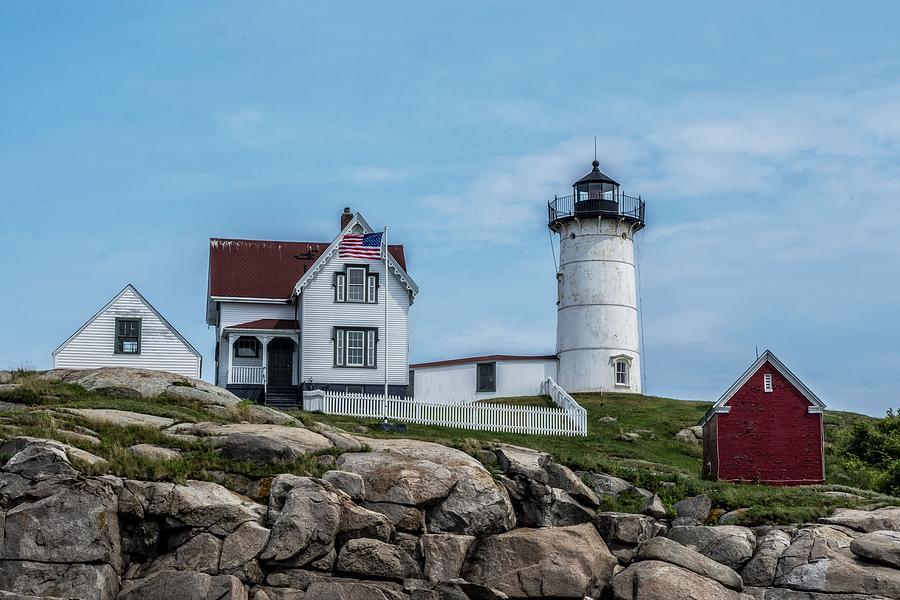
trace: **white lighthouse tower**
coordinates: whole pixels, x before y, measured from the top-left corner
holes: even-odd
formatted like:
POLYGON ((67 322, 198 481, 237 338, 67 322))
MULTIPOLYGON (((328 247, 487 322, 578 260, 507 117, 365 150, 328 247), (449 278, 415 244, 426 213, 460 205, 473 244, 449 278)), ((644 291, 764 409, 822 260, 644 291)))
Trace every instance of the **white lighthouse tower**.
POLYGON ((599 170, 599 162, 594 159, 592 171, 574 183, 572 196, 558 197, 549 203, 549 228, 560 236, 560 262, 558 276, 557 352, 559 357, 558 383, 569 392, 615 391, 641 393, 641 359, 634 251, 634 236, 644 225, 645 204, 641 199, 621 194, 618 183, 599 170))

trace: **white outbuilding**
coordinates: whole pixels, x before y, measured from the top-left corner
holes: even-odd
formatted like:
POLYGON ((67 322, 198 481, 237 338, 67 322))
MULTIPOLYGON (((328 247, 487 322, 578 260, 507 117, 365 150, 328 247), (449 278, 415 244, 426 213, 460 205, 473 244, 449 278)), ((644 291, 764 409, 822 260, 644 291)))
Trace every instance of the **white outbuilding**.
POLYGON ((129 284, 104 306, 52 353, 54 368, 84 369, 106 367, 131 367, 170 372, 188 377, 197 378, 201 377, 202 356, 137 290, 133 285, 129 284))
POLYGON ((530 396, 543 395, 542 386, 546 378, 557 379, 558 360, 556 355, 534 356, 508 355, 489 355, 414 364, 409 367, 410 394, 419 402, 434 404, 461 404, 498 398, 530 396))

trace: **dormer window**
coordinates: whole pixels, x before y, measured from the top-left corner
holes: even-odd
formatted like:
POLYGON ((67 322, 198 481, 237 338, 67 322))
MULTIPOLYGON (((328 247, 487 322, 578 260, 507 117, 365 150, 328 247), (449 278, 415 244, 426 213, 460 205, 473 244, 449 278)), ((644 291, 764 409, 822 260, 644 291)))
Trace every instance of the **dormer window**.
POLYGON ((774 392, 773 381, 773 377, 771 373, 765 373, 764 376, 764 392, 774 392))
POLYGON ((369 273, 369 267, 348 265, 344 271, 335 273, 334 285, 335 291, 335 302, 358 303, 368 303, 373 304, 377 303, 378 273, 369 273))

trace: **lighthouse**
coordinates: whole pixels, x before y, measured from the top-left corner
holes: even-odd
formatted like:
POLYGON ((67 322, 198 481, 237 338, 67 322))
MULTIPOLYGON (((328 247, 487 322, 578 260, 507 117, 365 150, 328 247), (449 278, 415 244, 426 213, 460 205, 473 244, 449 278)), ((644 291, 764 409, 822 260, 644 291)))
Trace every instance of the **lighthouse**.
POLYGON ((569 392, 618 392, 641 393, 641 355, 634 247, 634 237, 644 226, 645 204, 640 197, 627 196, 621 192, 619 183, 599 170, 599 161, 593 160, 591 171, 573 184, 572 194, 549 201, 548 227, 559 235, 560 259, 557 275, 557 329, 558 383, 569 392))

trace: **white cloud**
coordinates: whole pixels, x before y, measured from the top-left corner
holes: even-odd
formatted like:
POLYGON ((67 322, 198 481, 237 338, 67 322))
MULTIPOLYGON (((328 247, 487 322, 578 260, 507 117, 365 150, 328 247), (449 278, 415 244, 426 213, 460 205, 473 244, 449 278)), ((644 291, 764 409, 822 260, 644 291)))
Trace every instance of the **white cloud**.
MULTIPOLYGON (((648 203, 648 227, 641 235, 646 354, 652 390, 677 396, 714 398, 750 361, 754 347, 779 349, 788 364, 799 363, 811 377, 810 385, 837 407, 852 407, 878 414, 900 393, 900 384, 882 379, 889 369, 876 372, 865 389, 846 384, 841 354, 851 347, 866 361, 877 362, 885 349, 894 347, 900 324, 890 320, 870 334, 872 319, 896 309, 900 288, 893 275, 900 272, 900 245, 896 241, 900 224, 900 173, 896 168, 900 126, 900 110, 893 87, 856 93, 846 91, 758 98, 711 96, 675 107, 644 131, 600 141, 602 165, 630 191, 642 194, 648 203)), ((547 200, 567 192, 570 181, 585 171, 591 140, 568 140, 539 152, 496 160, 460 192, 422 199, 434 214, 422 226, 445 234, 446 245, 510 247, 537 242, 547 200)), ((485 308, 476 318, 463 320, 463 331, 438 336, 438 343, 450 356, 471 351, 544 351, 553 344, 554 323, 523 332, 506 314, 496 314, 497 321, 482 320, 495 308, 485 308)), ((523 299, 533 282, 523 280, 521 289, 508 291, 523 299)))

